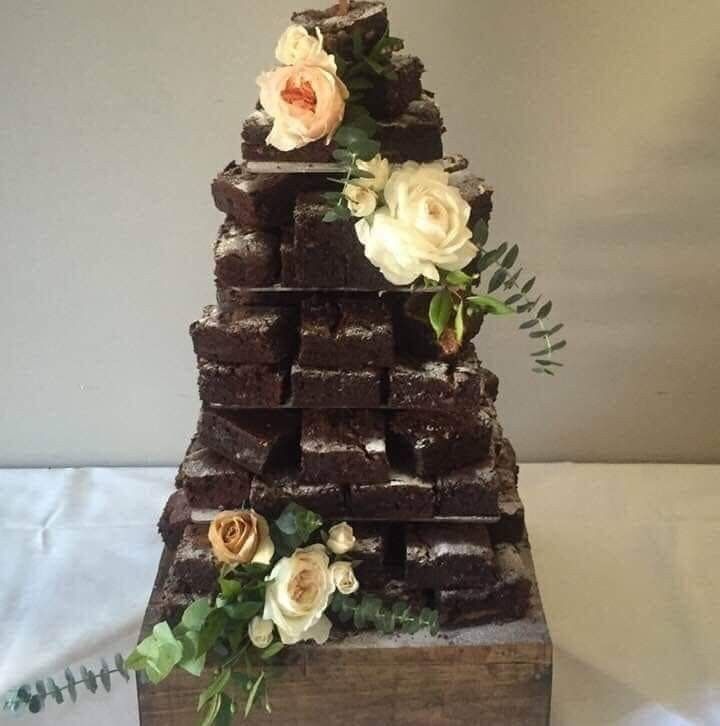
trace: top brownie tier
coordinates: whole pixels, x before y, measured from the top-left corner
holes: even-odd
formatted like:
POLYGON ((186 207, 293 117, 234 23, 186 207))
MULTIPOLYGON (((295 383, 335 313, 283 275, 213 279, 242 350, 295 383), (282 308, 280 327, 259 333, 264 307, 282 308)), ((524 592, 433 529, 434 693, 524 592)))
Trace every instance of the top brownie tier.
POLYGON ((382 2, 372 2, 352 0, 348 14, 340 16, 337 12, 339 6, 335 5, 325 10, 309 10, 293 13, 292 22, 303 26, 313 35, 318 28, 323 34, 325 49, 332 54, 337 54, 344 58, 351 58, 353 54, 353 35, 359 34, 364 48, 368 50, 388 31, 388 18, 386 4, 382 2))

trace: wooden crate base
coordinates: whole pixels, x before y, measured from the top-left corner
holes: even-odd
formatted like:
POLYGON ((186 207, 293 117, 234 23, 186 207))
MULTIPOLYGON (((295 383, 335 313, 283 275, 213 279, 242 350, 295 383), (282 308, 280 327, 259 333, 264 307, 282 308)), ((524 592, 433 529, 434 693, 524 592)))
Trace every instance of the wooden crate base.
MULTIPOLYGON (((531 611, 523 621, 443 631, 437 638, 424 634, 413 636, 380 636, 370 631, 321 646, 299 646, 289 651, 291 659, 273 678, 270 689, 272 716, 260 710, 245 723, 238 715, 238 723, 292 726, 392 726, 548 726, 552 679, 552 646, 537 589, 531 611)), ((178 672, 158 686, 138 686, 141 726, 197 726, 199 720, 196 708, 198 696, 208 681, 178 672)), ((142 632, 148 632, 157 620, 152 597, 142 632)), ((164 579, 168 561, 167 553, 161 562, 154 594, 164 579)), ((527 562, 532 571, 532 563, 528 549, 527 562)))

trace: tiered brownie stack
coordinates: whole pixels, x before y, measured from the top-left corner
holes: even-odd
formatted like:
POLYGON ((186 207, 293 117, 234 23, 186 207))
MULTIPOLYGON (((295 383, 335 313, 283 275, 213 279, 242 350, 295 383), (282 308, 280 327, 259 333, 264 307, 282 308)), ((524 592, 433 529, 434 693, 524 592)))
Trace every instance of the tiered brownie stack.
MULTIPOLYGON (((290 500, 317 512, 328 522, 349 520, 359 539, 354 555, 362 588, 438 608, 445 626, 522 618, 530 602, 531 580, 525 566, 526 539, 522 506, 518 497, 516 456, 496 417, 497 376, 483 368, 471 344, 450 355, 439 345, 427 321, 428 295, 393 289, 365 257, 351 221, 323 222, 328 207, 321 193, 329 184, 322 173, 250 173, 246 162, 331 162, 333 147, 320 142, 286 154, 264 144, 272 121, 257 110, 244 126, 243 164, 231 163, 213 182, 213 200, 226 217, 214 247, 218 300, 190 328, 198 363, 202 408, 196 434, 178 473, 177 489, 162 518, 161 530, 168 546, 176 550, 163 593, 168 615, 193 596, 210 592, 216 575, 206 537, 207 523, 218 510, 250 506, 268 517, 278 515, 290 500)), ((394 162, 442 160, 443 121, 431 95, 421 89, 422 64, 418 57, 396 54, 397 79, 380 81, 368 105, 380 124, 381 153, 394 162)), ((386 31, 385 4, 355 2, 345 18, 316 12, 298 14, 292 19, 310 29, 321 27, 329 51, 345 53, 353 30, 360 27, 369 47, 386 31)), ((492 191, 457 158, 445 160, 453 181, 472 208, 471 224, 490 217, 492 191)))

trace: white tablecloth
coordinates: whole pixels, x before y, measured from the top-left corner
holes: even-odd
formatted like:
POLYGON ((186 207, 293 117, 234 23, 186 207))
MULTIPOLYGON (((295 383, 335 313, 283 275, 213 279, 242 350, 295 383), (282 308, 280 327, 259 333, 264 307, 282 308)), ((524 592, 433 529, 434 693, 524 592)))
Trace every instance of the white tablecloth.
MULTIPOLYGON (((720 546, 720 467, 560 464, 523 466, 521 484, 543 597, 555 645, 553 726, 655 726, 720 725, 720 583, 716 561, 720 546)), ((0 531, 3 553, 0 575, 0 691, 40 676, 61 676, 65 664, 96 664, 100 656, 129 651, 134 644, 162 548, 154 526, 171 488, 174 472, 164 469, 59 471, 0 471, 0 531)), ((110 695, 81 693, 78 706, 51 706, 45 714, 27 720, 37 726, 138 726, 134 687, 119 680, 110 695)))

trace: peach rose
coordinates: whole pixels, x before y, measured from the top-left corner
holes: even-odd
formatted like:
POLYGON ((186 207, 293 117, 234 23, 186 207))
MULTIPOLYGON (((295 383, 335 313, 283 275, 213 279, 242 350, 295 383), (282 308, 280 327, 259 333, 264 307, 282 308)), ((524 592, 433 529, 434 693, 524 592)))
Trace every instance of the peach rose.
POLYGON ((342 81, 333 73, 323 68, 303 64, 278 68, 260 75, 257 80, 260 91, 260 103, 274 121, 272 130, 265 142, 281 151, 292 151, 324 138, 328 145, 344 118, 346 102, 349 96, 348 90, 342 81))
POLYGON ((231 565, 239 565, 253 563, 269 565, 276 550, 270 536, 270 530, 266 519, 252 510, 221 512, 211 524, 208 535, 215 558, 221 563, 231 565))

